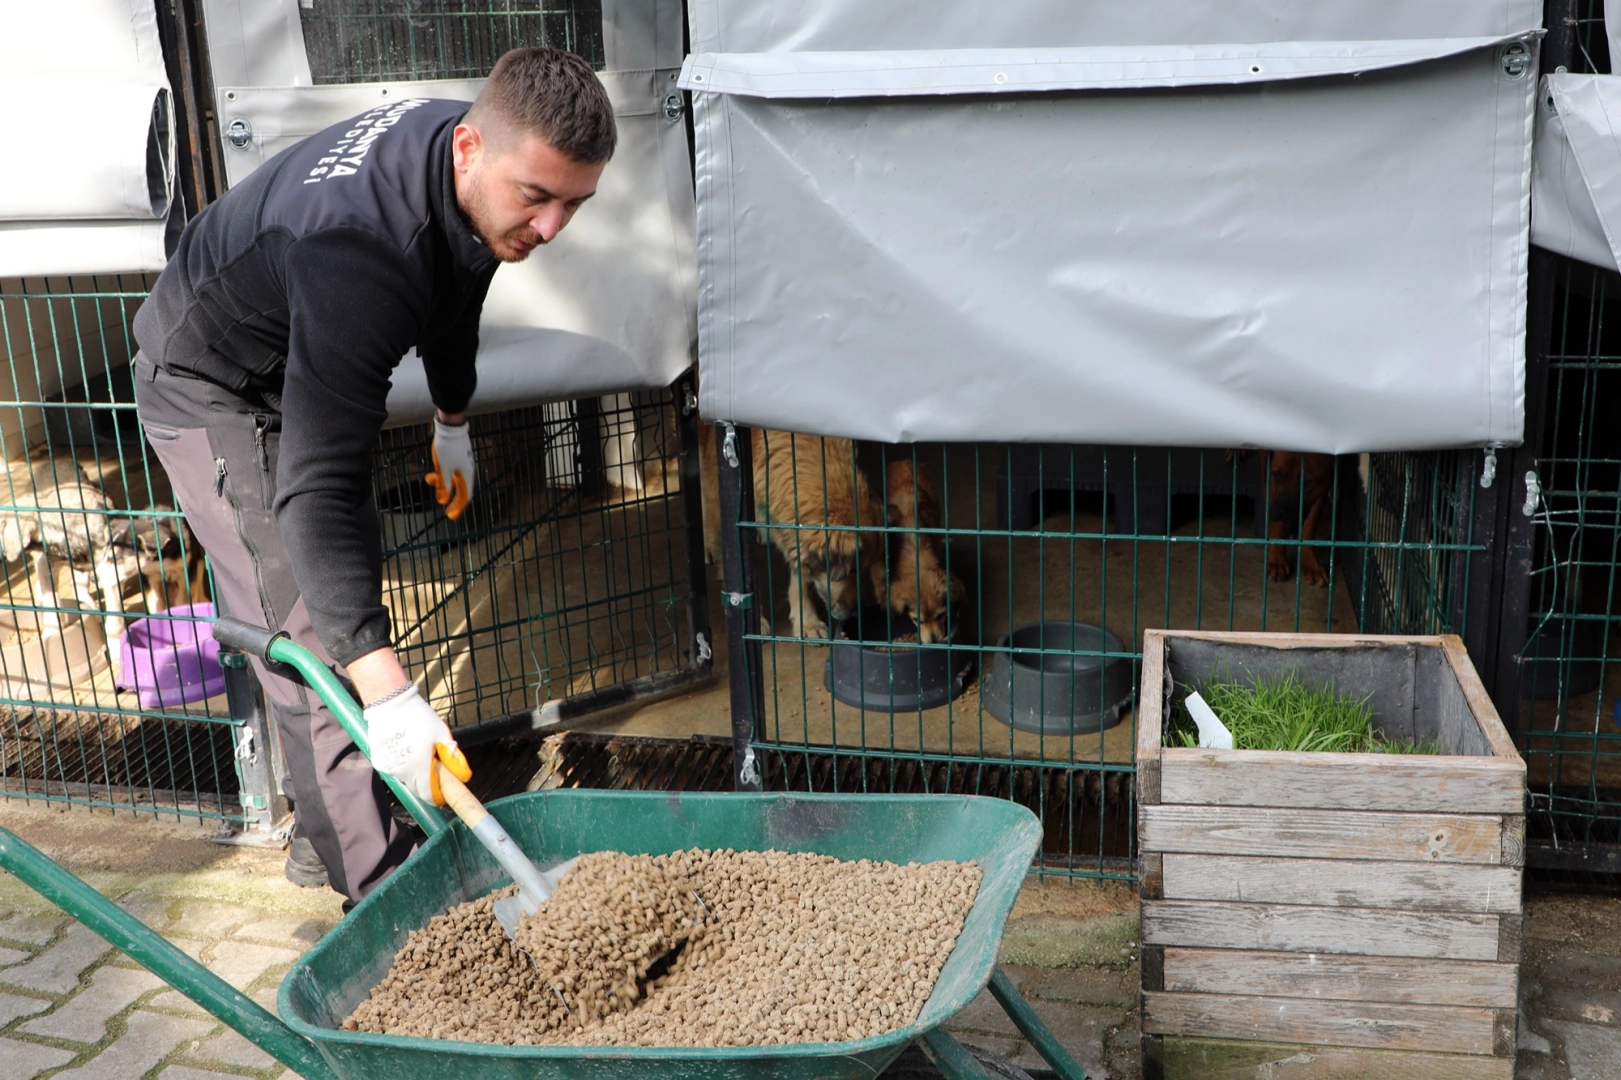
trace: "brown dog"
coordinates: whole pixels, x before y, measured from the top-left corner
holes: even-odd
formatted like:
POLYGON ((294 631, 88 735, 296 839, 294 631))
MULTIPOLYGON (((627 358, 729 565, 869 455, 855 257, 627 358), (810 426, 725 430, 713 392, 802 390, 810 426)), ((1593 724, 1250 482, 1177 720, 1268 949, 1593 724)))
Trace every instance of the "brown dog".
MULTIPOLYGON (((1270 508, 1268 530, 1268 539, 1284 539, 1295 522, 1300 524, 1300 578, 1310 585, 1325 586, 1329 584, 1329 576, 1312 548, 1304 545, 1316 538, 1331 508, 1334 477, 1334 457, 1328 454, 1270 451, 1268 460, 1270 508)), ((1283 545, 1268 545, 1267 550, 1268 575, 1271 581, 1287 581, 1293 573, 1283 545)))
MULTIPOLYGON (((209 599, 207 573, 204 553, 183 517, 133 514, 127 517, 113 518, 110 526, 111 558, 124 588, 138 577, 142 582, 143 597, 147 613, 155 613, 179 605, 205 602, 209 599)), ((152 510, 172 514, 172 507, 158 503, 152 510)))
POLYGON ((700 483, 703 512, 703 536, 706 564, 721 564, 721 539, 719 485, 717 443, 720 437, 717 425, 700 420, 698 424, 700 463, 700 483))
POLYGON ((754 429, 752 433, 754 489, 757 521, 801 528, 767 530, 767 536, 788 562, 790 622, 795 637, 829 637, 828 627, 813 607, 806 604, 805 588, 815 588, 833 620, 852 617, 861 606, 861 569, 883 564, 882 533, 855 530, 855 526, 880 526, 885 515, 855 463, 854 447, 850 440, 754 429))
POLYGON ((906 457, 886 463, 887 523, 892 527, 914 530, 889 534, 889 564, 874 563, 870 572, 875 589, 886 598, 889 609, 910 619, 917 625, 919 641, 926 643, 946 642, 950 633, 950 606, 962 603, 964 590, 960 580, 946 571, 943 542, 940 535, 914 531, 940 528, 942 519, 937 495, 925 471, 906 457))

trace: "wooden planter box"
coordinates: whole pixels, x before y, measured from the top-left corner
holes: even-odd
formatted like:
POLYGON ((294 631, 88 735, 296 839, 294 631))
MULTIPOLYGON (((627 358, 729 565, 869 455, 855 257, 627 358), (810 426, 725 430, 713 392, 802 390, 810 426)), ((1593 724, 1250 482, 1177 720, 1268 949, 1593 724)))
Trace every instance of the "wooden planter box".
POLYGON ((1147 631, 1136 758, 1142 913, 1142 1023, 1146 1077, 1296 1076, 1280 1063, 1304 1052, 1312 1068, 1299 1076, 1400 1076, 1441 1080, 1512 1077, 1516 1040, 1518 970, 1521 950, 1525 767, 1457 638, 1147 631), (1216 673, 1232 678, 1272 677, 1293 670, 1304 683, 1371 698, 1376 728, 1386 734, 1440 740, 1444 755, 1343 754, 1166 748, 1161 745, 1164 720, 1192 687, 1216 673))

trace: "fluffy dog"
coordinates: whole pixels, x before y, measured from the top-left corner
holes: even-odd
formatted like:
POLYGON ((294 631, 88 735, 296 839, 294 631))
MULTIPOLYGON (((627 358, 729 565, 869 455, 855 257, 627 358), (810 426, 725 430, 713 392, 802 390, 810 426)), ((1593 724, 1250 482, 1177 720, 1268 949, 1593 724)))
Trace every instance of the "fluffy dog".
MULTIPOLYGON (((1268 459, 1270 508, 1268 530, 1268 539, 1283 539, 1297 521, 1300 526, 1299 568, 1301 579, 1310 585, 1323 586, 1329 585, 1329 576, 1312 548, 1305 544, 1316 538, 1331 507, 1334 478, 1334 456, 1326 454, 1271 451, 1268 459)), ((1293 574, 1286 551, 1282 545, 1267 545, 1268 576, 1273 582, 1287 581, 1293 574)))
POLYGON ((754 429, 752 436, 754 490, 757 521, 801 528, 766 530, 768 537, 788 562, 790 621, 795 637, 828 637, 828 627, 814 607, 806 604, 805 590, 814 589, 833 620, 852 617, 861 606, 861 575, 863 567, 883 566, 882 533, 855 531, 855 526, 878 526, 886 517, 855 462, 854 447, 850 440, 754 429))
MULTIPOLYGON (((7 500, 17 508, 0 513, 0 552, 8 563, 31 555, 34 605, 44 610, 62 607, 99 608, 98 592, 114 603, 118 594, 116 571, 109 558, 110 540, 108 503, 102 490, 87 478, 75 460, 54 457, 34 463, 29 470, 26 491, 14 471, 7 500), (56 595, 56 573, 64 563, 73 569, 73 599, 66 605, 56 595)), ((40 625, 60 625, 60 612, 45 610, 40 613, 40 625)), ((122 621, 115 620, 114 633, 122 621)))
MULTIPOLYGON (((181 519, 144 516, 113 510, 104 493, 71 458, 52 458, 31 465, 26 491, 14 475, 10 500, 17 509, 0 513, 0 553, 8 563, 30 555, 34 605, 44 610, 68 606, 108 611, 103 626, 109 638, 122 634, 128 609, 123 598, 127 585, 140 581, 148 614, 207 595, 202 551, 181 519), (65 563, 72 569, 74 602, 65 605, 56 593, 56 574, 65 563)), ((60 614, 47 610, 40 615, 41 625, 60 625, 60 614)))
POLYGON ((889 560, 872 565, 872 581, 878 592, 886 597, 889 609, 914 621, 921 643, 945 642, 950 635, 950 606, 962 603, 964 590, 960 580, 946 571, 942 538, 937 534, 916 532, 920 529, 938 529, 942 521, 938 497, 924 470, 908 457, 887 462, 885 469, 887 522, 891 527, 906 530, 889 534, 889 560))
POLYGON ((207 601, 208 597, 206 564, 200 546, 183 518, 162 515, 174 514, 170 506, 159 504, 152 508, 157 514, 114 518, 110 530, 110 557, 117 568, 120 587, 125 589, 133 581, 140 580, 146 611, 151 614, 178 605, 207 601))

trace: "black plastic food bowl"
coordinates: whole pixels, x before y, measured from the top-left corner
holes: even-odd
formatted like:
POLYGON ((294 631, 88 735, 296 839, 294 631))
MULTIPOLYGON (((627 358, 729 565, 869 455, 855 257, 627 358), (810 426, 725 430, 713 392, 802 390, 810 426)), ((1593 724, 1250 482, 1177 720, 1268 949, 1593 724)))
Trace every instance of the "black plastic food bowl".
POLYGON ((824 686, 842 703, 873 711, 900 712, 940 707, 961 694, 968 686, 972 657, 964 651, 934 646, 917 646, 914 641, 888 644, 918 632, 912 620, 884 609, 868 608, 857 617, 840 621, 835 629, 824 671, 824 686))
POLYGON ((1091 624, 1054 621, 1021 626, 1003 637, 983 688, 984 706, 993 717, 1017 729, 1047 735, 1086 734, 1110 728, 1119 723, 1130 703, 1133 687, 1132 664, 1125 656, 1071 655, 1075 653, 1125 653, 1124 643, 1116 634, 1091 624))

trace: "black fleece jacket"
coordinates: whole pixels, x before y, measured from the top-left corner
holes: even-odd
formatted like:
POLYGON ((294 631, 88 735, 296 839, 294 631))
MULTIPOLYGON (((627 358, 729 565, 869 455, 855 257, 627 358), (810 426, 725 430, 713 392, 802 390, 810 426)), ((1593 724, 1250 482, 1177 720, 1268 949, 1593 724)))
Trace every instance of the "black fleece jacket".
POLYGON ((208 380, 283 414, 274 509, 315 631, 334 659, 344 664, 390 642, 389 624, 357 514, 370 498, 370 456, 383 422, 391 372, 414 345, 423 361, 434 403, 447 412, 463 412, 476 386, 475 359, 483 300, 498 262, 472 230, 456 204, 450 137, 468 102, 414 98, 384 105, 317 134, 277 155, 188 224, 172 257, 133 324, 137 343, 152 362, 167 370, 208 380))

